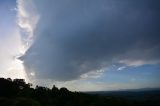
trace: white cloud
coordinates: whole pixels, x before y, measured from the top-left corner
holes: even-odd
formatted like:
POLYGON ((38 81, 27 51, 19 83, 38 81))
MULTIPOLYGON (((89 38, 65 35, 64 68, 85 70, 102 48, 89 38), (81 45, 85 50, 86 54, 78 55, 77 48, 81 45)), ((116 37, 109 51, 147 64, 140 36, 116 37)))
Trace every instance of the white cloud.
MULTIPOLYGON (((13 4, 6 7, 7 3, 6 5, 2 5, 0 12, 3 13, 3 14, 0 19, 0 28, 0 77, 4 77, 19 78, 23 78, 27 80, 29 80, 28 79, 22 63, 18 58, 19 57, 23 54, 26 49, 25 48, 26 45, 24 45, 24 38, 26 39, 30 39, 29 34, 26 38, 23 36, 21 36, 21 34, 16 22, 17 21, 20 26, 26 30, 26 33, 30 33, 31 36, 33 31, 32 32, 31 28, 35 29, 36 19, 35 17, 34 17, 29 20, 27 20, 27 17, 31 17, 33 16, 29 15, 23 11, 23 6, 20 6, 16 8, 16 5, 13 4), (16 11, 18 20, 16 20, 16 14, 12 11, 16 11), (9 7, 14 9, 8 10, 7 10, 9 7), (32 21, 32 22, 30 21, 31 19, 32 21), (15 6, 14 8, 12 7, 15 6), (30 24, 32 25, 29 25, 30 24)), ((23 2, 23 0, 19 0, 19 2, 23 2)), ((24 3, 19 3, 22 4, 24 3)), ((17 2, 18 4, 18 1, 17 2)))
POLYGON ((140 66, 147 64, 155 64, 159 63, 159 61, 149 60, 142 60, 144 59, 138 60, 140 59, 135 60, 131 60, 127 59, 129 60, 125 59, 127 60, 120 60, 119 63, 124 64, 127 66, 137 67, 140 66))
POLYGON ((92 71, 81 75, 80 78, 84 79, 93 78, 97 78, 102 77, 100 76, 104 73, 104 69, 100 69, 102 70, 92 71))
POLYGON ((24 48, 23 52, 27 51, 27 50, 31 45, 33 41, 34 34, 34 30, 35 30, 37 24, 40 17, 33 2, 31 1, 33 0, 17 0, 17 23, 19 26, 22 32, 21 35, 22 39, 24 44, 23 43, 24 47, 22 48, 24 48))
POLYGON ((26 79, 26 73, 25 73, 23 68, 24 68, 21 62, 22 61, 17 60, 16 57, 21 54, 20 53, 19 51, 20 49, 22 44, 19 32, 16 28, 14 28, 8 32, 7 31, 6 29, 5 32, 5 36, 4 33, 0 33, 0 34, 4 34, 2 35, 7 37, 5 37, 0 39, 0 52, 1 50, 0 55, 0 77, 3 77, 8 78, 6 77, 15 78, 22 78, 26 79))
POLYGON ((118 68, 117 71, 120 71, 125 69, 127 67, 124 66, 122 66, 118 68))

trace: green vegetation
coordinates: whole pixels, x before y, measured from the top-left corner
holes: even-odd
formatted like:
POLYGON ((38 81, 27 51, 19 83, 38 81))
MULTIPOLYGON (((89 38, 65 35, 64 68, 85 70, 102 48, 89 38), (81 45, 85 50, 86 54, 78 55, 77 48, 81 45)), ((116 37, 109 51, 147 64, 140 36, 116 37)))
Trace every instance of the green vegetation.
POLYGON ((135 101, 126 99, 119 97, 105 96, 93 95, 84 93, 76 92, 72 92, 70 91, 66 88, 62 88, 58 89, 54 84, 52 89, 50 89, 46 87, 36 86, 34 89, 32 88, 31 87, 32 84, 28 83, 28 84, 22 79, 15 79, 13 80, 9 78, 8 79, 0 78, 0 106, 152 106, 152 105, 156 106, 160 105, 160 102, 154 103, 156 102, 149 100, 151 101, 146 100, 142 101, 135 101))

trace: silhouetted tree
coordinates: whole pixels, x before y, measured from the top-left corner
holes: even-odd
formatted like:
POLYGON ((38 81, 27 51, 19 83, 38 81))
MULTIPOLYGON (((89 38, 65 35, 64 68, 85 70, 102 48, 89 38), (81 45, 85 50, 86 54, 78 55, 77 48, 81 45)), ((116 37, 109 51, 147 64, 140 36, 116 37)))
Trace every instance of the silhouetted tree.
POLYGON ((0 78, 0 106, 153 106, 160 106, 160 95, 158 96, 146 97, 148 98, 144 101, 134 101, 124 98, 108 96, 89 95, 89 94, 77 92, 72 92, 67 89, 68 88, 63 87, 59 89, 54 85, 53 85, 52 89, 50 89, 46 87, 38 86, 38 84, 35 88, 31 88, 31 85, 33 84, 28 83, 28 84, 22 79, 15 79, 13 80, 9 78, 5 79, 4 78, 0 78))

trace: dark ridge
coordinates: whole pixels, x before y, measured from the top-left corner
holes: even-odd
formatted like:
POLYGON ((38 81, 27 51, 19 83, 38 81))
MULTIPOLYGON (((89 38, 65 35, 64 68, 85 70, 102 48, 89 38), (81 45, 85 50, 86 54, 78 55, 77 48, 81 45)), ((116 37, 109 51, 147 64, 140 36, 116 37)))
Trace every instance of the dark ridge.
POLYGON ((154 93, 150 93, 146 91, 144 92, 140 92, 142 91, 131 93, 123 91, 115 92, 91 92, 87 93, 77 92, 72 92, 68 90, 68 89, 64 87, 59 89, 54 85, 53 85, 52 89, 50 89, 46 87, 38 86, 38 84, 35 88, 31 88, 32 84, 30 83, 26 83, 24 79, 15 79, 13 80, 9 78, 5 79, 6 78, 0 78, 0 106, 153 106, 160 106, 160 92, 155 90, 154 93), (136 98, 137 99, 132 99, 132 97, 136 98), (143 99, 140 98, 143 97, 143 99))

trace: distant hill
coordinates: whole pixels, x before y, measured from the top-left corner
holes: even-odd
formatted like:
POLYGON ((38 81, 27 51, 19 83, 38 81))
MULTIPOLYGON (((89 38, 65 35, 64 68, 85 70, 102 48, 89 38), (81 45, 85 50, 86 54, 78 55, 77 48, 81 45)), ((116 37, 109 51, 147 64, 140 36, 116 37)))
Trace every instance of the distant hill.
POLYGON ((118 90, 106 91, 88 91, 83 93, 93 94, 97 94, 102 95, 113 93, 117 94, 120 93, 137 93, 135 92, 140 93, 144 93, 142 92, 147 93, 155 94, 153 93, 157 92, 155 93, 158 94, 160 93, 160 88, 142 88, 138 89, 122 89, 118 90))
POLYGON ((160 98, 160 88, 142 88, 140 89, 131 89, 112 91, 100 91, 86 92, 84 93, 95 95, 106 96, 110 96, 119 97, 132 100, 136 100, 140 101, 148 99, 148 98, 154 100, 152 99, 157 100, 157 97, 159 102, 160 98))

